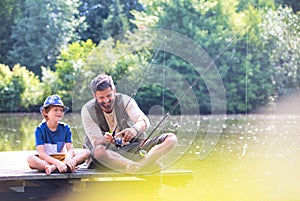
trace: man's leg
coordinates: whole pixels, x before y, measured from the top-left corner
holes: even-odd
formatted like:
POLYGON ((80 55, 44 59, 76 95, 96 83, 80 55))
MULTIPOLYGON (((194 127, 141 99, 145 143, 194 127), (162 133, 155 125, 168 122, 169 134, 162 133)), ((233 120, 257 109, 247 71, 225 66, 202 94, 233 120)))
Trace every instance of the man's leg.
POLYGON ((150 149, 148 153, 145 155, 143 159, 138 162, 138 163, 142 169, 148 166, 153 164, 170 152, 173 148, 175 148, 178 142, 178 140, 175 134, 171 133, 167 133, 167 136, 163 142, 154 146, 154 147, 150 149))
POLYGON ((139 164, 133 161, 122 156, 118 153, 108 149, 103 145, 97 145, 92 152, 93 156, 97 161, 101 163, 107 167, 112 169, 115 170, 123 172, 132 173, 138 170, 139 168, 139 164))

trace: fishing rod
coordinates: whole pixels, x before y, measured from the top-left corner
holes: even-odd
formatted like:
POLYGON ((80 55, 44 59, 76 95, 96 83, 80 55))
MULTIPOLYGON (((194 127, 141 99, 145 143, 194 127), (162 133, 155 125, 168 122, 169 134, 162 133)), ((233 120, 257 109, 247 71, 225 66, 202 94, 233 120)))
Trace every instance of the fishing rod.
MULTIPOLYGON (((121 147, 123 143, 122 140, 122 138, 115 138, 116 131, 118 127, 118 124, 117 124, 114 129, 112 133, 112 136, 115 141, 116 148, 117 147, 121 147)), ((136 93, 134 92, 133 92, 130 97, 125 107, 124 108, 123 113, 122 117, 123 115, 123 119, 124 118, 126 110, 131 100, 132 100, 136 93)))
MULTIPOLYGON (((118 124, 117 124, 112 132, 112 136, 115 141, 116 148, 117 147, 121 147, 123 145, 122 138, 118 138, 116 139, 115 137, 116 131, 118 127, 118 124)), ((166 36, 165 36, 161 43, 160 44, 160 45, 153 56, 151 57, 150 62, 146 68, 147 69, 149 69, 151 66, 154 60, 157 56, 159 51, 164 43, 166 39, 166 36)), ((131 95, 125 107, 124 106, 123 115, 122 113, 123 118, 124 118, 126 110, 130 102, 136 94, 137 93, 137 89, 135 89, 135 90, 131 95)), ((135 141, 136 138, 135 137, 132 141, 132 142, 135 141)), ((143 74, 145 75, 148 73, 144 74, 146 73, 143 74)), ((141 80, 143 80, 142 78, 141 80)))
MULTIPOLYGON (((148 153, 144 150, 142 150, 142 148, 145 144, 148 139, 150 138, 168 116, 170 116, 170 113, 174 111, 175 109, 181 102, 185 97, 192 89, 201 79, 201 77, 197 79, 186 89, 184 94, 178 99, 164 116, 161 120, 153 129, 146 139, 144 139, 142 143, 140 145, 138 150, 136 151, 139 152, 141 155, 141 149, 143 153, 144 154, 148 153)), ((218 60, 221 55, 223 55, 226 50, 230 47, 232 43, 241 33, 241 31, 244 29, 241 29, 237 35, 231 39, 224 49, 216 56, 214 60, 213 59, 209 65, 207 65, 206 69, 208 69, 218 60)))

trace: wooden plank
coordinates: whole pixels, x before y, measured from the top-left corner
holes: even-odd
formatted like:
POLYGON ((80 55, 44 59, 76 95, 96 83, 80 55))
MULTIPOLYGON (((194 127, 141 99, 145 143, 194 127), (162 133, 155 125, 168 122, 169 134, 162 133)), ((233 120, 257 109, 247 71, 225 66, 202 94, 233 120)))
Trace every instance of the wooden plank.
MULTIPOLYGON (((95 170, 90 169, 86 169, 86 167, 82 166, 78 169, 77 169, 75 173, 64 173, 54 172, 48 176, 43 172, 39 172, 35 170, 31 170, 28 165, 26 160, 29 155, 35 153, 35 151, 13 151, 11 152, 0 152, 1 165, 0 166, 0 181, 28 180, 35 180, 66 179, 87 179, 100 178, 104 181, 109 181, 109 179, 104 179, 102 178, 118 177, 128 177, 128 174, 121 173, 113 171, 114 170, 108 171, 103 171, 103 172, 95 170)), ((160 176, 162 175, 166 176, 185 175, 193 173, 188 170, 168 170, 163 170, 156 175, 160 176)), ((138 173, 137 175, 130 175, 130 177, 139 177, 138 173)))
POLYGON ((26 180, 37 180, 42 179, 46 180, 53 179, 78 179, 103 177, 107 177, 120 176, 120 173, 113 171, 108 171, 102 172, 95 170, 90 169, 86 169, 86 167, 82 166, 78 169, 77 169, 75 173, 64 173, 54 172, 47 176, 44 172, 38 172, 40 171, 30 169, 28 165, 26 160, 29 155, 35 153, 34 151, 14 151, 12 152, 0 152, 0 158, 2 162, 0 166, 0 181, 26 180))
POLYGON ((54 172, 48 176, 43 172, 39 172, 35 170, 31 170, 28 165, 26 159, 28 155, 35 153, 35 151, 15 151, 11 152, 0 152, 0 157, 1 161, 0 168, 0 196, 5 198, 8 200, 30 200, 33 198, 37 198, 41 200, 51 197, 52 194, 56 195, 61 192, 57 189, 64 189, 64 192, 79 192, 86 191, 89 187, 98 186, 98 185, 107 187, 107 185, 111 186, 134 185, 143 185, 148 186, 149 182, 163 183, 169 185, 178 186, 183 185, 185 179, 190 180, 192 177, 192 171, 186 170, 166 169, 153 174, 133 174, 133 175, 121 173, 114 171, 102 171, 90 169, 87 169, 86 166, 82 166, 73 173, 64 173, 54 172), (183 177, 177 181, 178 183, 174 182, 173 178, 183 177))

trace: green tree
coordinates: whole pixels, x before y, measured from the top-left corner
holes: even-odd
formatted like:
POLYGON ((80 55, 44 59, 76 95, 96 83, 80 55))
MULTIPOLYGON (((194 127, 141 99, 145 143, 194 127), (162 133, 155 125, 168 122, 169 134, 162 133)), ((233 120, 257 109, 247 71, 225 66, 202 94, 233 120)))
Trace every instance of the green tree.
POLYGON ((40 1, 34 0, 26 0, 24 3, 24 7, 22 15, 17 19, 15 19, 15 25, 12 30, 13 49, 9 53, 10 66, 16 63, 19 63, 26 66, 37 75, 41 75, 41 66, 50 66, 53 70, 56 57, 62 48, 67 45, 70 41, 74 41, 78 39, 77 31, 81 24, 83 19, 78 17, 78 12, 79 0, 56 0, 58 1, 44 0, 40 1))
POLYGON ((41 103, 41 96, 42 92, 41 88, 41 84, 37 76, 35 76, 32 72, 28 71, 25 67, 21 67, 20 65, 14 65, 12 72, 8 66, 1 64, 0 67, 0 75, 1 79, 0 84, 0 111, 3 112, 28 111, 31 107, 41 103))
POLYGON ((300 2, 297 0, 275 0, 275 2, 283 7, 286 7, 287 6, 292 8, 295 14, 296 13, 300 11, 300 2))
POLYGON ((12 79, 18 79, 18 83, 24 87, 24 90, 19 95, 21 99, 20 105, 23 109, 28 110, 32 107, 37 106, 35 105, 40 105, 43 100, 42 97, 43 92, 41 83, 39 79, 33 72, 29 71, 26 67, 22 67, 19 65, 15 65, 12 71, 13 75, 12 79))
POLYGON ((18 99, 14 99, 15 97, 14 91, 14 87, 12 83, 11 82, 12 72, 11 72, 9 67, 5 65, 1 64, 0 65, 0 95, 0 110, 1 112, 6 111, 12 111, 16 110, 16 106, 19 104, 18 99), (16 100, 13 102, 10 100, 12 100, 16 100))
POLYGON ((55 84, 51 91, 60 94, 62 99, 64 100, 64 103, 70 106, 72 105, 72 99, 74 95, 75 86, 77 81, 77 77, 82 74, 84 74, 83 69, 84 64, 85 64, 88 57, 96 45, 90 40, 85 41, 87 42, 80 41, 82 42, 75 42, 71 44, 65 49, 61 53, 58 57, 56 65, 55 64, 56 70, 54 76, 56 77, 55 84))
POLYGON ((279 96, 288 94, 300 89, 300 76, 299 72, 300 60, 300 38, 299 34, 300 30, 300 22, 299 15, 294 14, 291 8, 287 7, 284 8, 280 7, 276 10, 270 10, 264 15, 263 20, 260 24, 261 29, 260 36, 266 49, 267 55, 269 59, 271 68, 274 69, 273 80, 276 86, 277 91, 279 96))
POLYGON ((143 6, 136 0, 125 0, 127 1, 111 0, 106 1, 98 0, 81 0, 82 4, 79 8, 80 15, 86 17, 86 22, 88 26, 87 30, 80 33, 80 38, 85 41, 90 38, 94 43, 98 44, 102 39, 107 39, 111 36, 115 36, 119 34, 135 28, 135 25, 131 21, 134 17, 130 11, 135 10, 139 11, 143 10, 143 6))
POLYGON ((7 53, 11 50, 13 42, 12 38, 10 38, 10 37, 12 33, 12 29, 14 22, 16 18, 20 17, 22 8, 22 5, 23 1, 21 0, 3 0, 1 1, 0 2, 0 9, 1 7, 0 14, 0 25, 1 23, 0 30, 0 63, 8 63, 7 53))
MULTIPOLYGON (((259 35, 260 30, 258 26, 262 15, 268 7, 274 8, 274 4, 271 0, 259 1, 238 1, 236 0, 224 1, 219 0, 211 1, 204 0, 200 1, 190 1, 174 0, 176 1, 150 2, 143 1, 147 10, 143 13, 135 13, 137 27, 141 27, 149 25, 169 29, 185 35, 192 39, 205 49, 212 59, 217 59, 215 63, 223 79, 227 96, 227 107, 229 113, 243 113, 252 110, 267 103, 270 97, 274 92, 274 85, 272 82, 272 74, 273 70, 269 66, 268 59, 261 48, 263 47, 259 35)), ((200 111, 207 113, 211 111, 210 98, 204 82, 201 79, 198 85, 194 90, 200 105, 200 111)), ((167 58, 166 64, 184 75, 189 82, 196 79, 196 73, 187 65, 173 57, 174 58, 167 58)), ((207 76, 213 86, 214 75, 207 76)))

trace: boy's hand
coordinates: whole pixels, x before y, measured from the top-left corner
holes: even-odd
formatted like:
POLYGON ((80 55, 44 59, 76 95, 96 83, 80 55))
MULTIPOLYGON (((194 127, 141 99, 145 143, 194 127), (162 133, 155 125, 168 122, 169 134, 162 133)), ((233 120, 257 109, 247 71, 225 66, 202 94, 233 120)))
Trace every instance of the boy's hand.
POLYGON ((71 172, 75 172, 76 164, 77 166, 77 161, 74 159, 69 159, 65 161, 65 164, 70 168, 71 172))
POLYGON ((55 164, 59 172, 64 173, 68 171, 68 167, 67 166, 64 162, 59 161, 58 160, 56 164, 55 164))

